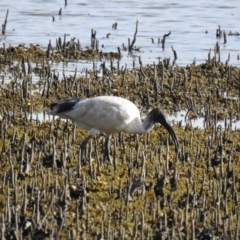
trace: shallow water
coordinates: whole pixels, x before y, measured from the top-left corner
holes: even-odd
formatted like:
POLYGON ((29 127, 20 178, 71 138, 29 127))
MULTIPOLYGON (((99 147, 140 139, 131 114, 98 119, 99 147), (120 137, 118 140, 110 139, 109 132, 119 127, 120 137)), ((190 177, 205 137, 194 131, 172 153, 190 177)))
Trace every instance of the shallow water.
MULTIPOLYGON (((223 44, 223 39, 216 40, 216 30, 219 24, 226 33, 239 31, 238 25, 239 19, 240 5, 234 1, 219 1, 215 2, 199 1, 157 1, 153 0, 149 1, 135 1, 137 0, 125 1, 118 0, 110 1, 71 1, 65 6, 63 1, 43 1, 37 0, 33 1, 27 0, 18 2, 2 0, 0 3, 0 24, 4 22, 7 8, 9 12, 6 35, 1 37, 0 45, 2 43, 15 46, 22 43, 27 44, 34 43, 46 48, 50 39, 53 44, 57 38, 62 37, 67 33, 67 39, 74 38, 79 39, 83 47, 90 47, 91 28, 97 31, 96 36, 103 51, 117 51, 117 47, 121 47, 123 43, 127 46, 129 37, 132 41, 135 30, 136 20, 139 20, 137 39, 135 46, 140 47, 140 52, 134 53, 141 57, 144 65, 158 61, 158 58, 163 58, 167 57, 173 59, 173 55, 171 47, 172 45, 177 52, 177 64, 184 66, 191 63, 195 58, 197 64, 205 61, 209 48, 213 49, 218 40, 221 50, 221 60, 225 62, 230 52, 230 64, 239 65, 237 58, 239 51, 239 42, 240 36, 228 36, 226 45, 223 44), (161 38, 171 30, 171 34, 166 40, 165 49, 163 50, 161 44, 158 44, 158 38, 161 38), (118 23, 117 29, 112 29, 112 24, 116 22, 118 23), (62 16, 57 14, 62 7, 62 16), (105 37, 110 32, 109 38, 105 37), (52 22, 52 16, 56 18, 52 22), (153 44, 151 38, 155 39, 153 44)), ((126 63, 132 67, 132 57, 128 56, 127 52, 122 51, 123 57, 121 61, 122 65, 126 63)))

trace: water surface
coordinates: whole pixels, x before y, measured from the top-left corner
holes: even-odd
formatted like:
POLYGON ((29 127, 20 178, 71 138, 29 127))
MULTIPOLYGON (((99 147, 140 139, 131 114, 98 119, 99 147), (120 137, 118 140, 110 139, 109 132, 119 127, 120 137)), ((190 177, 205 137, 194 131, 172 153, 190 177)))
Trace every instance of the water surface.
MULTIPOLYGON (((129 37, 132 41, 135 30, 136 20, 139 20, 137 39, 135 46, 140 47, 140 51, 134 54, 141 57, 143 64, 153 63, 164 57, 173 58, 172 45, 177 52, 177 64, 184 66, 188 65, 195 59, 197 64, 206 61, 209 48, 213 49, 218 40, 221 50, 221 60, 225 62, 230 52, 230 64, 235 65, 239 65, 237 58, 239 52, 239 44, 240 36, 227 36, 227 44, 223 44, 223 39, 216 39, 216 30, 219 24, 226 33, 240 31, 238 25, 240 18, 239 14, 240 10, 240 4, 235 1, 175 1, 137 1, 133 0, 127 1, 118 0, 110 1, 89 1, 85 0, 81 1, 69 1, 65 7, 64 1, 55 1, 57 0, 46 1, 36 0, 32 1, 28 0, 16 2, 12 1, 2 0, 0 3, 0 24, 4 22, 7 9, 9 10, 6 36, 1 36, 0 44, 13 45, 34 43, 46 48, 50 39, 54 44, 57 37, 62 37, 67 33, 68 39, 73 38, 79 39, 83 48, 90 46, 90 41, 91 29, 97 30, 96 36, 103 51, 117 51, 117 47, 121 47, 123 43, 127 46, 129 37), (171 34, 166 40, 165 49, 163 50, 161 44, 158 44, 158 38, 162 39, 163 35, 169 32, 171 30, 171 34), (117 29, 113 29, 111 25, 116 22, 118 23, 117 29), (58 15, 60 8, 62 8, 62 16, 58 15), (56 21, 51 20, 53 15, 56 21), (110 32, 109 38, 105 37, 110 32)), ((132 57, 126 52, 121 51, 123 55, 122 64, 132 65, 132 57)))

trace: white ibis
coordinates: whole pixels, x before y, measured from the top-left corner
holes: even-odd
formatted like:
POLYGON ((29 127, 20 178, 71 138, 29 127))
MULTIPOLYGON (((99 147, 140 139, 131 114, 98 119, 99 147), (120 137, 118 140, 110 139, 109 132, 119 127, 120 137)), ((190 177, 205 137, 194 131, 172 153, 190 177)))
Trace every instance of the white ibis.
POLYGON ((99 132, 106 133, 104 158, 111 162, 109 151, 109 141, 111 134, 121 132, 133 134, 141 134, 149 132, 153 127, 155 123, 159 123, 164 127, 165 127, 173 139, 175 146, 177 152, 179 148, 179 143, 176 135, 173 129, 167 121, 165 115, 161 110, 156 108, 151 110, 148 114, 144 122, 141 121, 140 114, 138 109, 135 104, 128 100, 120 97, 110 96, 100 96, 88 99, 80 99, 76 98, 61 100, 51 104, 49 114, 58 116, 65 119, 71 119, 79 128, 83 129, 90 130, 89 136, 82 142, 81 147, 83 153, 89 140, 93 136, 99 132))

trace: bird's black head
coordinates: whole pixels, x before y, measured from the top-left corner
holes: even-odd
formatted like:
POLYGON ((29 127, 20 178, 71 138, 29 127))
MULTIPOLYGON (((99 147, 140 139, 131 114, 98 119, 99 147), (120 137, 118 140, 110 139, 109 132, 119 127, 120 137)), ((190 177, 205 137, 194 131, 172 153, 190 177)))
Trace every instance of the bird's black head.
POLYGON ((162 122, 166 121, 166 117, 165 113, 160 109, 156 108, 154 109, 153 109, 149 112, 149 116, 150 116, 154 123, 161 123, 162 125, 162 122))
POLYGON ((163 111, 159 109, 155 108, 157 109, 154 109, 148 114, 149 120, 150 118, 153 123, 159 123, 164 127, 165 127, 173 139, 173 140, 175 144, 176 152, 178 152, 179 146, 178 138, 177 137, 173 129, 170 124, 169 124, 163 111))

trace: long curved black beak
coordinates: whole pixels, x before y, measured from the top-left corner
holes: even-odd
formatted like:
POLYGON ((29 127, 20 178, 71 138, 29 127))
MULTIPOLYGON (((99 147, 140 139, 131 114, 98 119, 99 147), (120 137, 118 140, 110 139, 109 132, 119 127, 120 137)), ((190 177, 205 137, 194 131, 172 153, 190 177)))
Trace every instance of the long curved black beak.
POLYGON ((165 127, 173 139, 175 146, 175 151, 178 152, 179 148, 179 144, 178 139, 173 129, 170 124, 165 120, 167 119, 164 119, 164 120, 160 122, 163 127, 165 127))

